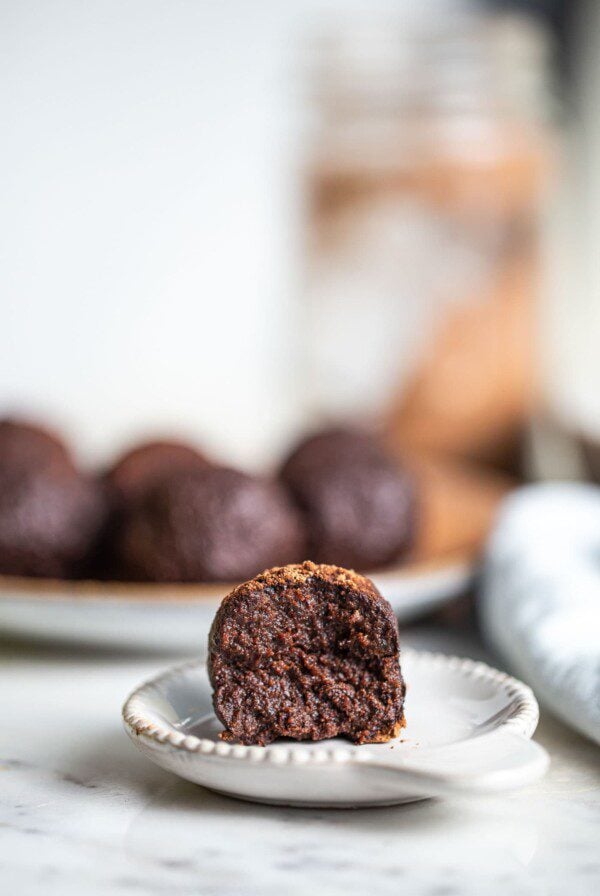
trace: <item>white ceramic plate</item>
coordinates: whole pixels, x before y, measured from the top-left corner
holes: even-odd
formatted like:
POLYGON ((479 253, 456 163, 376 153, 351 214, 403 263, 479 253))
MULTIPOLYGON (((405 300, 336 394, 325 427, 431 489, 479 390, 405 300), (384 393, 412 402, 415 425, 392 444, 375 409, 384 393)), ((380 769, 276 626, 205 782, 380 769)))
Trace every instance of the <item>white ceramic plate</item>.
POLYGON ((218 738, 222 727, 212 712, 211 691, 204 663, 189 664, 167 672, 132 692, 122 710, 126 731, 137 747, 156 764, 188 780, 234 797, 268 803, 324 807, 389 805, 434 796, 481 794, 516 788, 533 782, 545 773, 549 759, 543 748, 530 740, 538 721, 538 706, 530 689, 516 680, 481 663, 406 649, 402 654, 402 667, 408 686, 406 706, 407 726, 400 738, 386 744, 355 746, 338 738, 317 743, 281 741, 267 747, 228 744, 218 738))
MULTIPOLYGON (((0 630, 22 637, 128 650, 150 650, 199 654, 204 649, 210 625, 221 600, 233 585, 166 585, 105 582, 63 582, 0 576, 0 630)), ((390 602, 401 621, 409 621, 447 602, 463 591, 471 579, 473 563, 468 552, 432 562, 410 563, 370 576, 390 602)))

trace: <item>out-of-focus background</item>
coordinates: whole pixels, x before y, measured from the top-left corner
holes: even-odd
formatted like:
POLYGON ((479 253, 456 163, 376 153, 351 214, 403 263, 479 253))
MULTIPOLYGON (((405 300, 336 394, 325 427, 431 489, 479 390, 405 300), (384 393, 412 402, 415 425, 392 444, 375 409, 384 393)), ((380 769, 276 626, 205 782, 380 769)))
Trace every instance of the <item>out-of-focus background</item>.
MULTIPOLYGON (((588 896, 599 891, 600 487, 600 471, 600 2, 568 0, 0 0, 0 770, 0 891, 32 894, 219 893, 223 896, 324 893, 588 896), (128 693, 165 663, 205 653, 215 612, 233 583, 303 558, 366 571, 397 614, 407 689, 407 726, 392 757, 414 757, 443 781, 474 774, 485 799, 440 799, 362 812, 247 806, 156 769, 125 740, 118 711, 128 693), (551 756, 549 773, 539 749, 522 741, 537 724, 536 706, 504 677, 455 658, 487 662, 529 684, 542 708, 536 740, 551 756), (421 650, 427 689, 416 683, 406 649, 421 650), (419 719, 434 721, 431 743, 419 733, 419 719), (500 790, 510 782, 529 785, 508 797, 500 790)), ((174 676, 137 734, 171 724, 170 744, 186 745, 181 776, 212 757, 189 751, 189 735, 221 731, 193 688, 174 676)), ((233 765, 227 793, 247 775, 257 798, 270 800, 266 764, 233 765)), ((335 648, 345 655, 367 621, 346 624, 341 590, 335 648)), ((303 765, 283 763, 275 772, 301 782, 303 765)), ((353 713, 352 685, 341 680, 339 704, 353 713)), ((308 779, 307 799, 324 798, 308 779)))
POLYGON ((87 462, 104 462, 117 448, 149 433, 168 432, 197 437, 219 456, 242 465, 268 465, 306 424, 343 416, 378 423, 401 445, 410 443, 475 455, 513 469, 525 432, 536 464, 547 464, 548 408, 572 429, 600 430, 595 376, 600 311, 594 298, 598 178, 595 173, 597 64, 592 49, 597 17, 592 4, 541 2, 520 3, 299 0, 292 2, 76 2, 2 3, 1 181, 2 311, 0 331, 0 408, 40 416, 64 426, 87 462))

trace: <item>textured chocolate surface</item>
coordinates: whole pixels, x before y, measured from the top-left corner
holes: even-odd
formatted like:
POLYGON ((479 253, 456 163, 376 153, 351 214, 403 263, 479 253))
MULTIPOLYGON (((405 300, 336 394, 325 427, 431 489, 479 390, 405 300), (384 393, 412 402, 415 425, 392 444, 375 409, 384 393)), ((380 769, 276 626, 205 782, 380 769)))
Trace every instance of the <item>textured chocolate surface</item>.
POLYGON ((286 492, 278 483, 248 476, 238 471, 226 468, 208 467, 202 470, 174 475, 147 494, 133 510, 125 524, 120 539, 119 551, 123 566, 131 577, 159 581, 239 581, 254 575, 266 566, 296 560, 304 555, 304 536, 301 521, 286 492))
POLYGON ((309 534, 309 554, 313 560, 342 566, 369 569, 387 565, 402 556, 412 544, 415 527, 415 497, 413 480, 409 473, 387 458, 377 441, 364 434, 346 430, 331 430, 303 442, 284 465, 281 475, 304 516, 309 534))
POLYGON ((403 711, 405 688, 400 669, 398 627, 391 607, 369 580, 349 570, 309 562, 270 570, 236 588, 222 602, 210 631, 208 665, 215 713, 226 729, 223 737, 247 744, 265 745, 282 736, 300 740, 319 740, 340 735, 359 743, 384 742, 397 735, 404 724, 403 711))
POLYGON ((68 469, 37 472, 4 468, 0 473, 0 572, 7 574, 46 577, 68 578, 83 574, 94 551, 106 518, 107 506, 100 486, 93 480, 82 477, 68 469))

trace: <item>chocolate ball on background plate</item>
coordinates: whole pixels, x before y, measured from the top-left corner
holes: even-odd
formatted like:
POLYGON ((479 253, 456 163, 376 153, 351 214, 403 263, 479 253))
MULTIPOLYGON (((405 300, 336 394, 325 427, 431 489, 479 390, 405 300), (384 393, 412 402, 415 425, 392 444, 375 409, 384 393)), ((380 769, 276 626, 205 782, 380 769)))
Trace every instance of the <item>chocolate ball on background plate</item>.
POLYGON ((10 469, 4 467, 0 472, 0 572, 4 574, 39 577, 72 578, 84 574, 90 558, 94 553, 106 521, 107 507, 102 488, 95 480, 80 475, 74 470, 68 468, 48 470, 10 469))
POLYGON ((93 574, 98 579, 126 579, 130 576, 123 567, 119 555, 119 544, 123 528, 134 507, 156 486, 176 473, 203 469, 210 466, 210 462, 196 447, 181 441, 162 439, 140 443, 123 453, 104 474, 103 481, 110 506, 110 515, 97 554, 93 574))
POLYGON ((32 422, 8 417, 0 420, 0 472, 9 469, 27 469, 40 471, 49 469, 54 470, 74 469, 73 460, 67 447, 58 435, 32 422))
POLYGON ((330 467, 339 463, 370 460, 379 461, 385 459, 385 453, 379 440, 372 434, 357 428, 339 425, 328 427, 313 433, 301 440, 288 456, 281 469, 281 477, 291 489, 302 484, 306 471, 326 466, 330 467))
POLYGON ((203 454, 193 446, 183 442, 167 440, 158 440, 141 443, 120 456, 105 475, 105 480, 118 499, 128 503, 136 500, 156 484, 177 471, 185 471, 204 468, 210 464, 203 454))
POLYGON ((346 430, 328 431, 302 442, 284 464, 280 476, 288 487, 304 517, 309 539, 309 556, 315 562, 368 570, 388 565, 402 557, 413 543, 415 527, 415 490, 412 475, 387 456, 377 440, 364 434, 346 430))
POLYGON ((133 579, 168 582, 189 582, 240 581, 256 574, 267 567, 300 559, 304 554, 305 541, 301 520, 286 492, 277 482, 250 476, 233 469, 208 466, 204 469, 176 473, 148 492, 131 511, 125 521, 119 537, 118 553, 124 573, 133 579))

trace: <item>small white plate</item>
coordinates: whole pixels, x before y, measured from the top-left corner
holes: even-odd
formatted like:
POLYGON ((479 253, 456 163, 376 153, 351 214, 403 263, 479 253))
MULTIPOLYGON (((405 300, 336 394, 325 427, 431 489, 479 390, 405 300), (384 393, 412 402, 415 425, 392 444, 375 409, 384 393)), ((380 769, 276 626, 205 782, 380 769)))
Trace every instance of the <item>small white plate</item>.
MULTIPOLYGON (((210 625, 222 598, 233 588, 234 584, 145 584, 92 581, 59 581, 0 576, 0 630, 19 636, 49 641, 115 649, 189 653, 197 654, 204 649, 210 625)), ((390 602, 400 620, 405 622, 441 606, 462 592, 472 577, 473 557, 464 552, 436 560, 406 563, 397 567, 371 574, 371 578, 390 602)))
POLYGON ((533 782, 545 773, 549 761, 546 752, 530 739, 538 722, 538 706, 530 689, 520 682, 484 664, 438 654, 409 650, 402 651, 402 667, 408 686, 406 706, 407 726, 400 738, 385 744, 356 746, 340 738, 316 743, 281 741, 267 747, 231 745, 219 740, 220 724, 213 713, 206 665, 194 662, 167 672, 132 692, 122 710, 126 731, 137 747, 158 765, 184 778, 230 796, 267 803, 330 807, 388 805, 437 796, 482 794, 516 788, 533 782))

